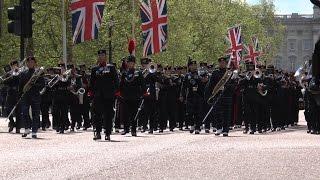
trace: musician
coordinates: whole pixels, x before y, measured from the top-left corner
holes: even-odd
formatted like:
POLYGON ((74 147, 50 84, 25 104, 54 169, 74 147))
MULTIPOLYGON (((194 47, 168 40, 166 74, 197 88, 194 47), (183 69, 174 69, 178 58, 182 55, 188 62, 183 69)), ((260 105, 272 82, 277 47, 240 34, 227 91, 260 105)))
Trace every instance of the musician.
POLYGON ((64 67, 65 67, 65 65, 61 63, 57 66, 60 66, 58 73, 59 76, 57 81, 52 87, 54 92, 53 101, 53 107, 55 116, 54 121, 56 121, 56 126, 57 124, 56 131, 60 133, 60 134, 64 134, 64 131, 67 130, 70 123, 68 117, 68 113, 70 98, 70 89, 71 91, 70 84, 71 86, 70 78, 70 74, 68 74, 64 67))
POLYGON ((147 96, 151 93, 147 93, 147 90, 145 84, 145 80, 144 80, 142 72, 136 69, 135 64, 136 66, 136 58, 131 55, 127 57, 126 70, 121 74, 120 83, 120 89, 121 97, 122 95, 124 102, 123 107, 123 111, 124 131, 122 132, 122 136, 129 132, 130 124, 131 126, 131 132, 132 136, 137 136, 136 130, 137 124, 137 120, 136 116, 138 113, 138 108, 142 108, 140 107, 143 106, 142 101, 143 103, 142 98, 147 96))
POLYGON ((83 124, 83 130, 86 130, 91 127, 91 121, 89 116, 90 108, 90 102, 88 97, 89 87, 89 78, 90 78, 88 74, 86 74, 86 65, 84 64, 80 65, 79 66, 80 70, 79 72, 81 76, 81 80, 82 88, 86 89, 85 90, 85 94, 83 96, 83 100, 82 105, 80 102, 79 105, 80 106, 79 108, 80 118, 82 118, 84 123, 83 124))
POLYGON ((52 89, 47 85, 54 76, 54 70, 53 68, 49 68, 48 67, 46 76, 44 76, 45 84, 45 88, 41 91, 40 96, 41 94, 41 111, 42 121, 41 126, 43 131, 50 127, 49 112, 50 106, 52 105, 53 97, 52 99, 53 93, 52 89))
MULTIPOLYGON (((235 88, 235 84, 234 80, 230 80, 225 84, 223 92, 221 89, 219 93, 222 93, 221 98, 217 100, 215 111, 213 114, 215 115, 215 119, 214 126, 215 126, 217 130, 215 134, 215 135, 219 136, 222 132, 223 136, 228 136, 230 123, 231 122, 232 104, 232 96, 235 88)), ((208 99, 212 93, 213 90, 217 84, 221 79, 224 75, 227 69, 227 59, 226 57, 222 57, 218 59, 219 67, 217 70, 213 71, 209 81, 206 87, 205 95, 206 99, 208 99)))
POLYGON ((183 67, 179 66, 177 68, 176 74, 177 72, 177 78, 175 79, 177 99, 176 100, 176 122, 180 123, 179 124, 179 130, 183 130, 183 126, 185 121, 185 101, 180 101, 180 99, 179 97, 183 96, 182 94, 182 90, 184 78, 185 77, 182 71, 183 71, 183 67))
POLYGON ((245 77, 241 80, 240 81, 240 85, 243 90, 244 101, 244 105, 245 125, 245 129, 243 133, 248 133, 249 129, 249 124, 250 126, 250 134, 255 134, 257 125, 260 127, 262 126, 262 121, 263 120, 259 119, 258 108, 257 109, 259 98, 258 89, 258 84, 261 83, 261 79, 257 78, 255 78, 255 73, 256 73, 255 69, 255 65, 251 62, 247 62, 246 65, 246 72, 245 77))
POLYGON ((37 138, 37 133, 40 123, 40 105, 41 101, 40 92, 45 86, 45 82, 43 76, 42 78, 40 74, 38 74, 38 70, 36 70, 37 60, 33 57, 28 57, 26 60, 26 64, 28 69, 21 73, 20 77, 19 86, 19 91, 22 96, 21 106, 22 114, 22 120, 24 121, 25 125, 25 131, 22 137, 27 137, 28 134, 30 134, 30 130, 32 127, 32 138, 37 138), (32 83, 27 83, 31 81, 29 81, 34 75, 38 76, 38 77, 36 81, 32 83), (22 92, 26 85, 31 87, 29 91, 26 92, 22 92), (29 110, 31 106, 32 112, 32 120, 29 114, 29 110))
POLYGON ((105 140, 111 141, 110 136, 112 131, 113 121, 113 113, 114 115, 113 107, 115 99, 115 93, 118 88, 119 84, 118 74, 114 65, 109 63, 106 56, 106 50, 98 50, 98 65, 92 68, 90 80, 90 88, 93 93, 93 105, 94 117, 93 121, 94 121, 96 127, 93 140, 97 140, 101 139, 101 135, 102 127, 104 127, 105 131, 105 140))
POLYGON ((200 134, 200 128, 202 121, 201 117, 202 103, 202 98, 203 98, 200 90, 199 87, 201 83, 201 80, 198 74, 197 69, 197 62, 192 60, 189 60, 188 65, 189 71, 186 75, 184 79, 184 82, 182 90, 182 96, 180 96, 180 101, 183 102, 185 96, 186 104, 186 118, 188 122, 190 122, 191 127, 190 132, 191 133, 200 134))
MULTIPOLYGON (((209 111, 210 107, 207 103, 205 99, 205 89, 207 84, 209 80, 209 74, 207 69, 207 65, 205 62, 203 66, 199 68, 198 72, 199 78, 200 76, 200 81, 199 85, 198 90, 200 93, 198 94, 201 94, 201 100, 202 106, 201 115, 201 119, 205 119, 203 118, 205 117, 207 112, 209 111)), ((211 122, 207 121, 203 124, 205 124, 205 133, 209 133, 210 131, 210 123, 211 122)))
MULTIPOLYGON (((6 105, 6 114, 9 114, 12 110, 18 101, 19 97, 18 89, 19 87, 19 63, 17 60, 13 60, 7 68, 7 73, 4 78, 3 84, 7 86, 6 105)), ((16 108, 15 112, 16 122, 14 122, 13 116, 8 117, 10 121, 9 124, 9 132, 13 132, 14 126, 16 129, 16 133, 20 133, 20 129, 22 128, 23 124, 23 123, 20 116, 21 112, 20 106, 19 104, 16 108)))
POLYGON ((152 60, 148 58, 142 58, 141 60, 141 64, 145 71, 144 76, 146 87, 149 91, 148 91, 150 95, 144 97, 144 101, 145 105, 144 106, 143 111, 141 114, 141 119, 143 127, 142 132, 145 132, 147 129, 147 125, 149 122, 149 134, 153 134, 153 130, 156 126, 156 110, 157 90, 156 83, 158 76, 157 78, 156 70, 157 70, 155 65, 151 64, 152 60))
POLYGON ((71 89, 69 93, 70 99, 70 103, 69 101, 70 106, 71 124, 71 132, 75 132, 74 131, 75 126, 78 131, 81 128, 82 124, 82 120, 80 114, 80 106, 78 90, 81 88, 82 88, 82 84, 81 77, 80 75, 75 72, 77 72, 75 66, 72 64, 70 64, 66 67, 71 70, 70 81, 70 89, 71 89), (77 123, 77 127, 76 125, 77 123))

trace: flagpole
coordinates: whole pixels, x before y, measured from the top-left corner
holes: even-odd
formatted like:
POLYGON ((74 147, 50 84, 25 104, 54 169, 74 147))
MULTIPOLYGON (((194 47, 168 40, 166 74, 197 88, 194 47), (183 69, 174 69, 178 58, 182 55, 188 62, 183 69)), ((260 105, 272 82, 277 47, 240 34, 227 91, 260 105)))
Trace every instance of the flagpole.
POLYGON ((135 0, 132 0, 132 37, 134 41, 135 39, 135 15, 134 17, 135 9, 135 0))
POLYGON ((63 35, 62 33, 63 41, 63 61, 65 65, 65 68, 67 68, 67 34, 66 17, 65 2, 65 0, 62 0, 62 27, 63 35))

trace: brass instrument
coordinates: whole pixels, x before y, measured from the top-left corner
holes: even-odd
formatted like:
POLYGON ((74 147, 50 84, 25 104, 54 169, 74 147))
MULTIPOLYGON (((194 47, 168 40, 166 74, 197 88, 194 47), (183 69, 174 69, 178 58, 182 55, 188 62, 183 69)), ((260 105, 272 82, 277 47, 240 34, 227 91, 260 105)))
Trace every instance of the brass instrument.
POLYGON ((266 86, 262 83, 259 83, 257 86, 258 93, 262 96, 266 96, 268 94, 268 90, 265 89, 266 86))
POLYGON ((257 79, 261 78, 262 76, 262 71, 260 69, 256 68, 255 72, 254 70, 254 75, 253 76, 257 79))
POLYGON ((29 80, 25 85, 23 88, 23 93, 25 93, 29 91, 40 77, 43 75, 44 71, 44 67, 40 67, 39 69, 35 70, 34 74, 32 76, 29 80))
POLYGON ((211 96, 208 100, 207 103, 212 105, 213 101, 219 92, 224 89, 225 84, 228 82, 231 77, 233 73, 234 72, 230 69, 227 69, 225 73, 218 83, 217 83, 212 92, 211 96))
POLYGON ((149 64, 146 69, 142 72, 144 79, 148 74, 152 74, 156 72, 157 72, 158 68, 157 69, 157 64, 153 63, 149 63, 149 64))

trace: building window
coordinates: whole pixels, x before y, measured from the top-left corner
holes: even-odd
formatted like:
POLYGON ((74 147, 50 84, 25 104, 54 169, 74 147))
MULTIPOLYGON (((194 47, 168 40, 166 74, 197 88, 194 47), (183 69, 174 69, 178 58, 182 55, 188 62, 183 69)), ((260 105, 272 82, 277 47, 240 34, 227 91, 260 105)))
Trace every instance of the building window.
POLYGON ((293 72, 296 70, 297 66, 297 57, 295 56, 290 56, 289 59, 289 66, 291 67, 286 68, 292 71, 293 72))
POLYGON ((304 40, 303 41, 303 50, 312 50, 312 40, 308 39, 304 40))
POLYGON ((288 45, 288 47, 290 51, 294 51, 296 48, 296 40, 292 39, 289 39, 288 42, 289 47, 288 45))
POLYGON ((278 56, 275 58, 274 65, 276 68, 281 68, 281 62, 282 58, 278 56))

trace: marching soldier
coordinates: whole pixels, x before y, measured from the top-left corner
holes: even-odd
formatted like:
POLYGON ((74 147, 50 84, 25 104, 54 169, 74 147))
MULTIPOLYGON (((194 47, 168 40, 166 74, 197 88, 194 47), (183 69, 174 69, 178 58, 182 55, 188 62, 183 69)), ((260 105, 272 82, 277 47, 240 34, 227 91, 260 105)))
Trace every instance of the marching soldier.
POLYGON ((201 99, 203 98, 200 90, 199 87, 201 83, 201 80, 198 74, 197 69, 197 62, 195 61, 190 60, 188 63, 189 73, 187 73, 184 79, 184 82, 182 90, 182 96, 180 96, 180 101, 183 102, 185 96, 186 104, 186 118, 188 122, 189 122, 191 126, 190 133, 200 134, 200 127, 202 122, 201 115, 202 105, 202 101, 201 99))
MULTIPOLYGON (((6 103, 6 114, 9 114, 16 104, 18 100, 19 96, 18 90, 19 86, 19 65, 18 61, 15 60, 10 63, 11 68, 7 66, 7 70, 9 70, 7 74, 4 78, 3 84, 7 86, 7 90, 6 103)), ((20 118, 21 111, 20 106, 17 106, 16 110, 15 111, 16 122, 14 122, 13 116, 9 117, 10 122, 9 123, 9 132, 13 132, 14 127, 16 127, 16 133, 20 133, 20 129, 22 128, 23 122, 21 122, 21 116, 20 118)))
POLYGON ((69 94, 70 98, 70 106, 71 124, 71 132, 75 132, 74 131, 75 126, 78 131, 81 128, 82 124, 80 112, 80 108, 79 95, 78 91, 81 87, 82 89, 82 84, 80 75, 76 74, 76 69, 74 65, 71 64, 67 66, 69 67, 67 68, 71 70, 70 81, 70 89, 71 89, 69 94), (77 127, 76 125, 77 123, 77 127))
POLYGON ((176 109, 176 120, 179 124, 179 130, 183 130, 183 126, 185 119, 185 103, 184 101, 180 101, 180 98, 178 97, 184 96, 180 93, 182 93, 182 89, 184 77, 184 74, 182 73, 183 67, 179 66, 178 68, 177 66, 177 76, 179 76, 175 79, 177 95, 178 95, 176 101, 177 106, 176 109))
POLYGON ((111 141, 110 136, 112 131, 113 121, 113 113, 114 115, 113 107, 115 99, 115 93, 119 86, 119 81, 118 76, 115 65, 109 63, 106 56, 106 50, 98 50, 98 65, 91 70, 90 85, 91 89, 93 93, 93 106, 94 118, 93 120, 95 124, 95 131, 93 140, 97 140, 101 139, 101 135, 102 127, 104 127, 105 131, 105 140, 111 141))
POLYGON ((41 101, 40 92, 45 86, 44 78, 41 75, 39 70, 36 70, 36 65, 37 63, 35 58, 33 57, 28 57, 26 60, 27 68, 29 68, 25 71, 21 73, 19 84, 19 90, 20 94, 23 94, 22 101, 21 100, 22 119, 24 120, 25 126, 25 131, 22 137, 27 137, 28 134, 30 134, 30 130, 32 127, 32 138, 37 138, 37 133, 40 123, 40 105, 41 101), (31 81, 28 81, 34 76, 38 76, 38 77, 34 83, 27 83, 31 81), (29 110, 31 106, 32 112, 32 120, 29 114, 29 110), (25 90, 26 86, 30 86, 30 90, 27 91, 25 90))
POLYGON ((151 64, 152 60, 148 58, 145 58, 141 59, 141 65, 144 67, 145 71, 144 75, 146 86, 146 87, 149 91, 150 95, 145 97, 144 96, 144 100, 145 106, 144 104, 143 112, 141 115, 141 119, 143 123, 143 127, 142 132, 146 132, 148 121, 149 123, 149 133, 152 134, 153 130, 156 126, 156 105, 157 95, 156 97, 157 89, 156 85, 157 77, 156 72, 157 68, 155 65, 151 64))
POLYGON ((69 123, 68 114, 68 107, 70 99, 70 93, 69 95, 70 85, 70 81, 69 77, 70 75, 71 74, 67 73, 71 71, 66 71, 64 67, 65 67, 64 64, 59 64, 60 69, 57 70, 59 80, 57 80, 56 84, 53 85, 54 96, 53 97, 53 103, 54 119, 56 127, 56 131, 60 133, 61 134, 63 134, 66 129, 67 131, 70 121, 69 123))
MULTIPOLYGON (((221 98, 217 101, 214 114, 216 119, 215 120, 214 125, 217 129, 215 135, 219 136, 222 132, 223 136, 228 136, 230 123, 231 122, 232 104, 232 98, 235 87, 235 83, 233 79, 232 79, 227 82, 223 88, 224 88, 224 90, 220 90, 221 96, 221 98)), ((206 99, 208 99, 212 92, 214 88, 221 79, 225 73, 227 69, 227 59, 224 57, 222 57, 218 59, 219 65, 219 69, 213 71, 210 79, 206 87, 205 94, 206 99)))
POLYGON ((127 60, 126 66, 127 70, 122 73, 120 80, 120 89, 121 97, 122 95, 124 101, 123 108, 123 112, 124 130, 122 133, 122 135, 129 133, 129 129, 131 124, 131 132, 132 136, 137 136, 136 130, 137 124, 137 117, 139 114, 139 109, 142 108, 143 104, 144 101, 142 100, 143 96, 147 96, 149 95, 146 91, 145 80, 144 80, 142 72, 136 69, 135 64, 136 60, 135 57, 130 55, 127 60))
POLYGON ((42 130, 45 131, 47 127, 48 128, 50 127, 49 112, 50 107, 52 104, 52 100, 53 100, 52 96, 53 96, 52 90, 48 85, 48 84, 53 77, 54 75, 53 68, 48 68, 47 70, 47 74, 44 78, 45 82, 45 88, 40 92, 41 98, 41 108, 42 124, 41 122, 42 130))
POLYGON ((88 97, 89 85, 89 78, 87 74, 86 73, 86 67, 84 64, 79 66, 80 68, 81 82, 82 86, 85 90, 85 94, 83 96, 83 100, 82 105, 80 101, 79 105, 81 106, 79 108, 80 118, 83 118, 83 130, 86 130, 91 127, 91 123, 89 115, 90 109, 90 102, 88 97))

